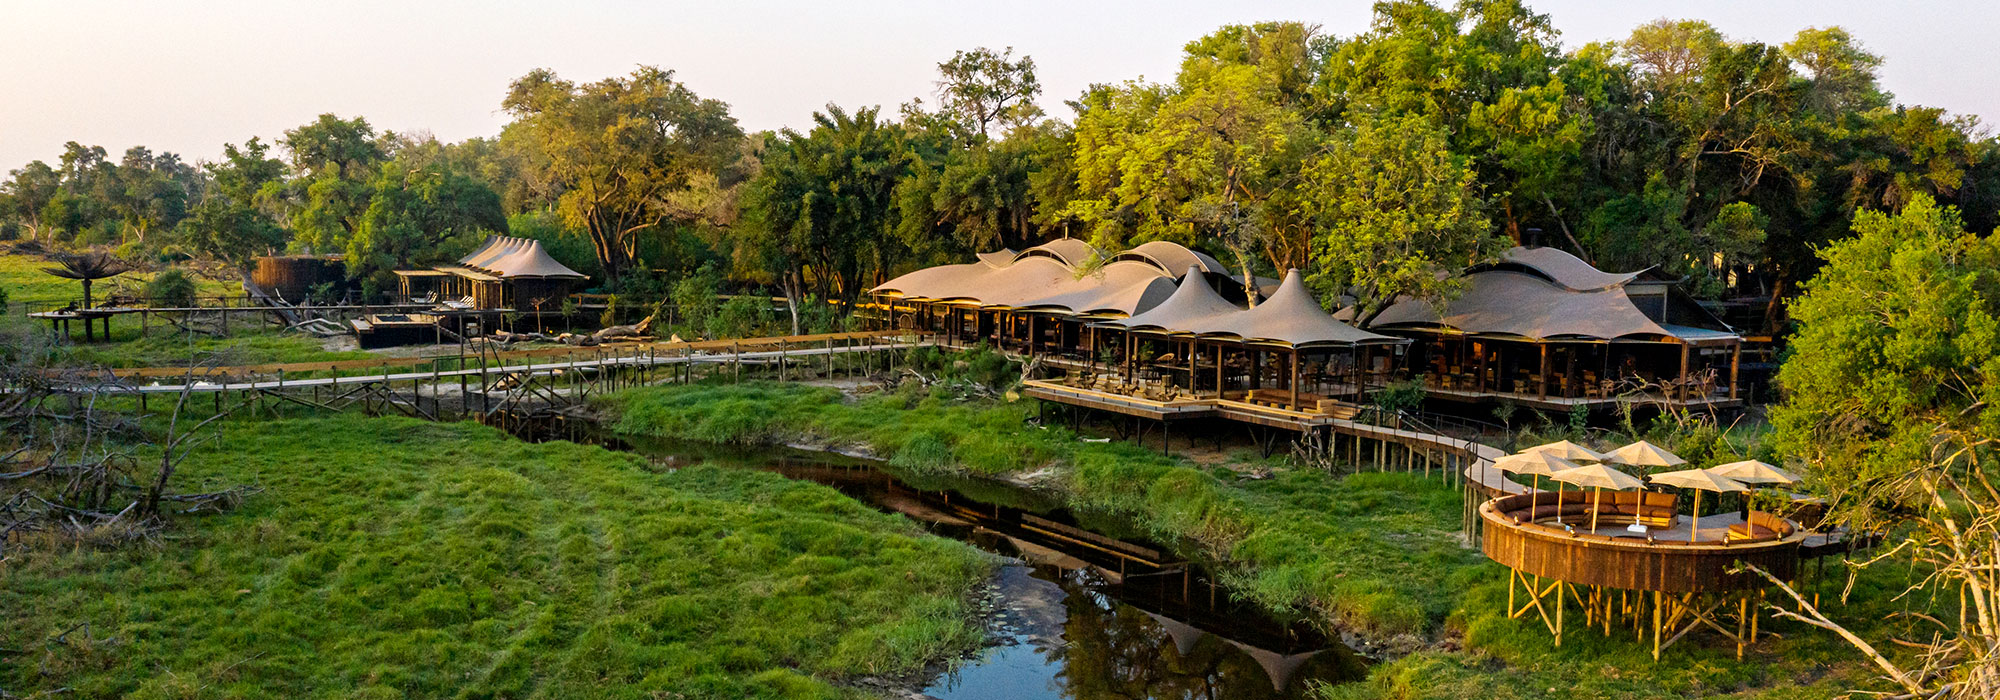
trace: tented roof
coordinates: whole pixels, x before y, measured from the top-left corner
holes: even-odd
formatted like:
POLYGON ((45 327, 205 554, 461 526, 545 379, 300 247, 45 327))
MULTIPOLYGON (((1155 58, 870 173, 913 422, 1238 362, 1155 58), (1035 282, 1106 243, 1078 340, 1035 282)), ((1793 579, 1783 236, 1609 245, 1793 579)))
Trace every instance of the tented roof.
POLYGON ((876 287, 873 291, 898 293, 905 297, 946 301, 962 301, 985 305, 1015 306, 1045 295, 1051 286, 1073 279, 1071 268, 1050 257, 1023 257, 1007 266, 995 267, 980 263, 946 265, 921 269, 898 277, 876 287))
POLYGON ((477 269, 502 279, 533 278, 584 279, 588 277, 570 269, 550 257, 537 240, 503 236, 490 236, 480 248, 460 259, 459 263, 466 267, 477 269))
POLYGON ((1229 270, 1218 261, 1210 256, 1169 241, 1152 241, 1135 247, 1118 254, 1114 259, 1123 260, 1140 260, 1152 263, 1164 271, 1170 273, 1193 266, 1204 272, 1228 276, 1229 270))
POLYGON ((1023 257, 1039 255, 1052 257, 1073 268, 1080 267, 1097 255, 1097 250, 1080 239, 1063 238, 1049 241, 1026 249, 1016 256, 1017 260, 1023 257))
POLYGON ((1091 315, 1131 316, 1152 309, 1173 294, 1174 276, 1149 262, 1120 259, 1083 272, 1081 267, 1097 255, 1097 250, 1076 239, 1059 239, 1016 253, 1004 250, 980 255, 980 263, 945 265, 912 271, 875 287, 871 292, 913 299, 1091 315))
POLYGON ((1057 309, 1079 314, 1114 314, 1128 316, 1155 308, 1173 294, 1175 287, 1172 278, 1162 275, 1150 265, 1129 261, 1116 261, 1079 277, 1064 280, 1052 286, 1038 299, 1016 305, 1028 309, 1057 309))
POLYGON ((1246 342, 1276 344, 1294 348, 1315 346, 1407 342, 1400 339, 1359 330, 1335 319, 1325 311, 1305 288, 1297 271, 1290 271, 1276 293, 1267 301, 1247 310, 1238 307, 1224 299, 1211 288, 1197 266, 1191 266, 1172 296, 1150 311, 1125 319, 1106 321, 1100 325, 1136 330, 1152 330, 1170 333, 1237 338, 1246 342))
MULTIPOLYGON (((1465 292, 1440 310, 1426 301, 1402 300, 1383 312, 1372 325, 1378 328, 1405 327, 1445 327, 1467 333, 1513 336, 1529 339, 1579 339, 1602 340, 1681 336, 1647 317, 1618 285, 1594 291, 1576 291, 1524 272, 1492 270, 1468 275, 1465 292)), ((1715 332, 1703 331, 1705 337, 1715 332)))
POLYGON ((1249 309, 1237 311, 1222 318, 1203 333, 1218 333, 1236 336, 1250 342, 1274 343, 1294 347, 1407 342, 1401 339, 1361 330, 1335 319, 1323 309, 1303 283, 1299 272, 1294 269, 1289 271, 1274 294, 1267 300, 1249 309))
POLYGON ((1190 266, 1172 295, 1151 310, 1127 318, 1104 321, 1101 325, 1119 327, 1132 330, 1153 329, 1179 333, 1204 334, 1219 326, 1220 319, 1242 311, 1220 296, 1207 282, 1196 267, 1190 266))
POLYGON ((1526 268, 1565 288, 1577 291, 1591 291, 1624 285, 1639 276, 1640 272, 1622 273, 1604 272, 1572 254, 1557 248, 1545 247, 1515 247, 1502 254, 1500 260, 1501 267, 1512 265, 1526 268))
POLYGON ((984 253, 978 253, 976 256, 980 262, 992 267, 1003 267, 1012 263, 1019 254, 1014 250, 1005 248, 996 251, 984 253))

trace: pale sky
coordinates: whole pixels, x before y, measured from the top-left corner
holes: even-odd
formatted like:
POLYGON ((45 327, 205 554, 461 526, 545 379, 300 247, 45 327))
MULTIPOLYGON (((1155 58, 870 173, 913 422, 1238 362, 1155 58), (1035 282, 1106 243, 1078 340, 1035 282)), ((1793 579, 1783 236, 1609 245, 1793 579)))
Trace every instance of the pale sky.
MULTIPOLYGON (((130 145, 144 145, 195 160, 218 158, 222 144, 261 135, 268 141, 324 112, 364 116, 379 129, 430 132, 447 141, 494 134, 507 119, 498 106, 511 80, 540 66, 581 82, 624 73, 643 63, 671 69, 699 95, 726 101, 746 130, 805 125, 823 104, 894 106, 931 92, 936 64, 963 48, 1012 46, 1036 59, 1050 114, 1071 116, 1061 103, 1094 82, 1172 78, 1183 44, 1228 23, 1291 19, 1319 23, 1329 32, 1348 36, 1366 28, 1370 3, 1357 0, 1133 3, 1096 0, 982 2, 770 2, 711 0, 706 2, 429 0, 382 1, 210 0, 195 2, 80 0, 0 0, 0 172, 40 159, 53 163, 66 140, 103 146, 115 157, 130 145)), ((1928 3, 1769 0, 1616 2, 1581 0, 1529 0, 1532 8, 1551 15, 1567 46, 1623 37, 1636 25, 1660 17, 1707 19, 1732 38, 1781 43, 1806 26, 1842 25, 1885 60, 1881 81, 1901 102, 1943 107, 1957 113, 2000 119, 2000 63, 1988 49, 2000 24, 2000 4, 1954 0, 1928 3)))

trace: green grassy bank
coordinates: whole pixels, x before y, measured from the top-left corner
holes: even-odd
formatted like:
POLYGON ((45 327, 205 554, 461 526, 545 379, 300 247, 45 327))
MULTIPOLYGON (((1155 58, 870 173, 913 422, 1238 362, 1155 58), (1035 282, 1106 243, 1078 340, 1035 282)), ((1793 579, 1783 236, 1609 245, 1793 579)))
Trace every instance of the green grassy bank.
POLYGON ((70 547, 14 549, 0 565, 0 689, 26 697, 48 692, 83 698, 379 697, 630 698, 842 697, 864 695, 842 683, 858 676, 906 673, 979 642, 982 626, 967 601, 990 569, 986 556, 823 488, 763 473, 700 468, 658 473, 635 457, 566 443, 524 444, 482 426, 343 416, 325 419, 227 423, 223 441, 186 462, 182 490, 251 483, 264 489, 231 514, 181 517, 158 545, 108 550, 70 547), (82 622, 91 626, 56 643, 58 634, 82 622))
MULTIPOLYGON (((1692 634, 1657 662, 1628 631, 1607 636, 1574 625, 1560 650, 1536 619, 1508 619, 1504 571, 1458 540, 1460 495, 1441 481, 1403 474, 1361 473, 1346 477, 1280 466, 1269 479, 1241 480, 1237 469, 1278 464, 1204 466, 1122 442, 1090 442, 1064 428, 1032 425, 1033 402, 962 401, 915 391, 854 397, 825 387, 750 383, 642 388, 604 398, 617 430, 630 434, 748 444, 785 442, 864 447, 904 470, 990 475, 1036 473, 1073 507, 1123 514, 1158 538, 1218 560, 1235 593, 1272 607, 1305 609, 1395 647, 1417 650, 1376 666, 1368 681, 1326 690, 1332 698, 1570 698, 1827 697, 1873 682, 1873 670, 1829 633, 1767 620, 1767 628, 1783 636, 1765 639, 1741 662, 1733 646, 1711 635, 1692 634)), ((1862 575, 1849 605, 1831 608, 1858 631, 1879 640, 1902 626, 1884 619, 1909 603, 1890 600, 1903 583, 1901 573, 1877 569, 1862 575)), ((1830 601, 1839 595, 1837 580, 1821 588, 1830 601)))

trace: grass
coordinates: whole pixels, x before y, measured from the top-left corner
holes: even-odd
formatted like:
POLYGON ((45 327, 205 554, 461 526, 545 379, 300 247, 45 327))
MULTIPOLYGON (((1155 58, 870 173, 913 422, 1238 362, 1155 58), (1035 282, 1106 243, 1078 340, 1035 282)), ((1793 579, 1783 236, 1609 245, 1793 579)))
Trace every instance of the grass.
POLYGON ((988 572, 987 556, 821 487, 760 472, 698 468, 659 473, 632 456, 566 443, 526 444, 479 425, 343 417, 226 424, 224 441, 184 465, 184 489, 251 482, 265 489, 232 514, 182 517, 159 546, 108 551, 85 548, 13 551, 0 564, 0 649, 0 688, 26 696, 67 688, 83 698, 298 697, 650 698, 845 697, 862 694, 843 683, 861 675, 902 674, 978 643, 982 631, 967 598, 988 572), (62 630, 87 621, 92 631, 53 642, 62 630))
MULTIPOLYGON (((1122 442, 1091 443, 1063 428, 1031 426, 1032 404, 953 400, 917 393, 847 398, 830 388, 750 382, 739 386, 700 385, 635 389, 602 399, 622 433, 746 444, 792 442, 864 447, 904 469, 997 476, 1030 471, 1056 474, 1053 484, 1071 507, 1123 514, 1155 537, 1216 561, 1234 593, 1275 608, 1308 609, 1343 627, 1416 651, 1375 666, 1368 681, 1323 690, 1326 697, 1344 700, 1427 698, 1693 698, 1726 695, 1761 698, 1827 697, 1874 684, 1875 671, 1832 634, 1766 618, 1766 628, 1783 636, 1760 641, 1746 661, 1735 660, 1734 646, 1712 635, 1696 634, 1682 640, 1658 663, 1629 633, 1607 638, 1573 621, 1567 644, 1558 650, 1538 620, 1507 618, 1505 570, 1458 542, 1461 496, 1437 481, 1406 474, 1365 472, 1342 478, 1316 471, 1279 469, 1270 480, 1242 480, 1231 475, 1232 464, 1205 467, 1122 442)), ((1830 580, 1822 590, 1833 614, 1870 640, 1919 632, 1887 619, 1908 603, 1891 600, 1904 583, 1904 571, 1864 571, 1849 606, 1832 606, 1839 584, 1830 580)))
POLYGON ((1055 483, 1068 505, 1077 510, 1123 516, 1151 538, 1179 544, 1185 555, 1231 563, 1221 569, 1238 591, 1272 608, 1311 609, 1381 638, 1430 633, 1440 624, 1466 577, 1499 576, 1495 567, 1481 567, 1478 553, 1459 547, 1454 537, 1461 500, 1457 492, 1417 476, 1375 473, 1342 480, 1318 471, 1284 471, 1268 480, 1237 480, 1227 465, 1202 467, 1124 442, 1089 443, 1065 428, 1031 426, 1032 403, 968 402, 915 392, 877 395, 849 401, 833 388, 757 382, 741 384, 652 387, 627 391, 604 400, 619 417, 613 428, 627 434, 741 444, 802 443, 864 447, 898 467, 919 473, 946 471, 998 475, 1058 466, 1055 483))
MULTIPOLYGON (((24 302, 59 302, 82 298, 81 282, 48 274, 43 270, 56 264, 40 257, 11 253, 0 253, 0 287, 4 287, 11 302, 17 304, 24 302)), ((154 274, 149 272, 133 272, 95 283, 93 289, 94 295, 99 299, 122 287, 128 287, 135 293, 142 292, 145 284, 154 274)), ((217 280, 196 276, 198 296, 235 295, 243 293, 235 280, 217 280)))
POLYGON ((67 344, 59 347, 59 360, 64 364, 105 366, 114 368, 187 366, 201 358, 216 358, 222 365, 245 365, 366 359, 377 355, 361 350, 328 350, 320 339, 304 334, 282 332, 272 328, 238 329, 227 337, 170 333, 173 328, 156 328, 145 337, 140 337, 138 329, 116 328, 111 342, 67 344))

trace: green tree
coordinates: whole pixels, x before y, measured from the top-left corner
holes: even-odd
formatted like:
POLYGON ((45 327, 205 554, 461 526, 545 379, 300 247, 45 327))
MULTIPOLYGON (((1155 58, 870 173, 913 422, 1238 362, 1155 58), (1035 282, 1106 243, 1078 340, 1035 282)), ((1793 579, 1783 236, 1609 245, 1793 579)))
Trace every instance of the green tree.
POLYGON ((45 241, 45 214, 49 206, 57 196, 60 185, 60 178, 56 170, 38 159, 19 169, 10 171, 8 181, 0 185, 0 193, 7 196, 11 211, 7 213, 27 227, 32 237, 39 241, 45 241))
POLYGON ((1302 65, 1312 54, 1312 29, 1301 24, 1270 23, 1246 27, 1232 26, 1188 45, 1182 69, 1171 89, 1134 83, 1120 88, 1101 87, 1086 95, 1076 142, 1081 197, 1069 212, 1091 226, 1093 244, 1111 251, 1154 239, 1227 249, 1249 286, 1259 263, 1286 264, 1275 256, 1274 232, 1304 230, 1282 222, 1302 218, 1288 192, 1299 184, 1300 165, 1322 140, 1299 108, 1302 65))
POLYGON ((296 204, 288 219, 297 241, 310 249, 321 251, 344 250, 358 231, 374 190, 372 184, 388 154, 385 137, 378 136, 364 118, 342 119, 331 114, 322 114, 314 122, 286 131, 280 142, 288 151, 297 177, 286 196, 296 204))
POLYGON ((1442 303, 1461 291, 1463 270, 1497 255, 1507 243, 1493 232, 1475 189, 1474 174, 1464 158, 1451 153, 1445 133, 1419 114, 1364 119, 1335 137, 1326 155, 1311 163, 1306 174, 1311 191, 1304 203, 1315 222, 1313 268, 1307 279, 1328 307, 1339 307, 1343 294, 1353 297, 1354 316, 1364 328, 1401 297, 1442 303))
POLYGON ((558 78, 553 72, 538 69, 515 81, 503 105, 518 121, 507 131, 545 171, 546 180, 557 190, 556 208, 573 227, 588 232, 603 270, 615 285, 638 261, 641 238, 676 224, 726 224, 733 213, 733 190, 752 174, 734 168, 742 158, 742 133, 723 102, 701 98, 666 71, 646 66, 628 76, 581 85, 558 78))
MULTIPOLYGON (((1855 237, 1829 245, 1823 252, 1825 263, 1792 307, 1799 328, 1778 378, 1786 399, 1771 412, 1778 448, 1807 465, 1810 483, 1829 499, 1829 517, 1856 532, 1887 532, 1923 572, 1912 589, 1959 597, 1969 612, 1923 648, 1927 655, 1950 660, 1947 670, 1938 675, 1909 673, 1876 656, 1887 675, 1914 696, 1960 698, 1993 697, 2000 687, 2000 591, 1991 574, 1991 562, 2000 555, 2000 489, 1993 475, 1994 444, 2000 435, 2000 259, 1995 238, 1967 235, 1956 211, 1920 194, 1898 214, 1867 210, 1854 217, 1855 237)), ((1849 638, 1872 656, 1873 648, 1857 638, 1849 638)))
POLYGON ((369 183, 368 208, 361 214, 355 235, 345 245, 347 271, 350 277, 380 277, 399 267, 451 258, 454 252, 463 253, 486 234, 508 232, 499 196, 481 181, 440 161, 418 168, 399 159, 382 165, 379 174, 369 183))
POLYGON ((936 86, 942 109, 983 139, 991 136, 990 127, 996 124, 1012 129, 1032 124, 1043 113, 1034 101, 1040 90, 1033 59, 1027 56, 1014 60, 1012 46, 1000 52, 981 47, 970 51, 957 51, 950 60, 937 64, 940 76, 936 86))
POLYGON ((803 134, 787 129, 776 136, 768 149, 763 169, 746 198, 746 218, 737 252, 738 269, 777 282, 791 303, 793 333, 799 332, 798 309, 808 294, 851 304, 861 293, 867 273, 886 269, 900 260, 905 251, 896 244, 897 213, 895 188, 911 167, 901 128, 878 118, 879 108, 862 108, 851 113, 830 104, 825 112, 814 114, 815 128, 803 134))
POLYGON ((205 166, 215 185, 179 226, 179 239, 193 251, 221 260, 239 272, 247 282, 256 257, 284 248, 287 234, 259 204, 284 186, 282 163, 267 156, 268 146, 253 137, 241 147, 225 143, 223 160, 205 166))

